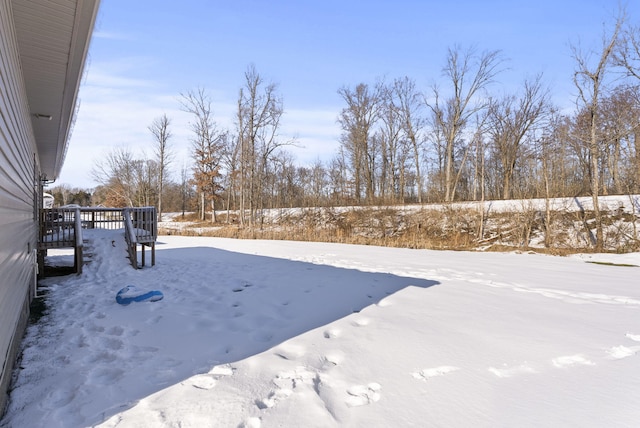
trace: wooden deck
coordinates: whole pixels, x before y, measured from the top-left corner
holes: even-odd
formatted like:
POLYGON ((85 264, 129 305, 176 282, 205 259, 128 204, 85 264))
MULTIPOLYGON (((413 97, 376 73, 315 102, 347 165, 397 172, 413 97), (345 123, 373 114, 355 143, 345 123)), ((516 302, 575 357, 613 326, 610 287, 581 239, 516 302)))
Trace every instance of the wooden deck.
POLYGON ((122 209, 114 208, 84 207, 80 208, 59 208, 41 209, 40 214, 40 227, 38 255, 39 272, 44 272, 44 258, 48 249, 59 248, 74 248, 74 272, 82 273, 83 257, 83 229, 124 229, 125 239, 131 264, 136 269, 145 265, 145 248, 151 248, 151 266, 155 265, 155 243, 157 239, 157 216, 155 207, 126 208, 122 209), (141 264, 137 260, 138 245, 141 246, 142 253, 141 264))

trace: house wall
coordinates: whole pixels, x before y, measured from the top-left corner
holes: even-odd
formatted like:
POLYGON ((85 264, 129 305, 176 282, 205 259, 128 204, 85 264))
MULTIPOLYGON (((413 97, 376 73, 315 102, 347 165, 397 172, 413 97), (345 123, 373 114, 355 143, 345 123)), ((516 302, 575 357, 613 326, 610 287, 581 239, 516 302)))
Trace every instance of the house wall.
POLYGON ((37 241, 37 184, 40 180, 36 161, 36 150, 18 53, 10 0, 0 0, 0 370, 0 417, 5 408, 11 373, 28 318, 30 298, 33 294, 37 241))

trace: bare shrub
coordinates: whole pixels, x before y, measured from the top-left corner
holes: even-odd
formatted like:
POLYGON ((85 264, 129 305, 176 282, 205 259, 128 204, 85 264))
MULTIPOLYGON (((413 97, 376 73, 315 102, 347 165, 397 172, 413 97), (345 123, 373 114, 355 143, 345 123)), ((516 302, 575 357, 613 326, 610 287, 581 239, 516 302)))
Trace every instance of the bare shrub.
MULTIPOLYGON (((186 215, 182 227, 178 221, 175 228, 165 227, 160 233, 247 239, 267 239, 327 242, 423 249, 502 251, 525 250, 561 255, 576 252, 591 252, 594 217, 592 211, 570 212, 565 210, 551 211, 548 217, 542 212, 525 206, 514 212, 481 212, 476 209, 462 208, 449 205, 444 207, 369 207, 284 209, 263 215, 264 222, 253 226, 243 226, 233 222, 238 214, 232 212, 229 223, 225 216, 218 215, 218 223, 194 221, 194 215, 186 215)), ((635 215, 619 210, 604 212, 605 242, 608 251, 625 252, 640 250, 640 243, 636 236, 635 215)))

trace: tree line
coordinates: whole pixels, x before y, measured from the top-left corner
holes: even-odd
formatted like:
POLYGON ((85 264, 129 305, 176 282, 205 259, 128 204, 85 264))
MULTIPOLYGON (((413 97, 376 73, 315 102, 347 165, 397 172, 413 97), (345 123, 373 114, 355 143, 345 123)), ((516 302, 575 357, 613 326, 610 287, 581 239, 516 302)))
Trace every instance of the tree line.
POLYGON ((238 95, 233 128, 224 130, 216 124, 210 96, 203 87, 179 95, 181 108, 191 116, 191 164, 181 167, 179 181, 170 179, 169 171, 176 166, 171 144, 171 119, 164 114, 148 126, 153 139, 153 156, 141 160, 125 148, 116 148, 95 166, 93 176, 100 185, 94 190, 94 201, 110 206, 135 205, 156 205, 159 211, 197 211, 203 220, 207 211, 214 213, 226 210, 239 210, 238 222, 244 226, 259 223, 261 209, 281 207, 393 204, 522 198, 577 196, 631 193, 640 193, 640 27, 629 24, 623 10, 603 34, 601 47, 584 52, 577 44, 570 47, 576 70, 570 77, 576 90, 575 109, 568 113, 552 103, 551 92, 542 74, 526 77, 513 93, 501 93, 498 81, 507 64, 499 50, 481 51, 456 45, 448 49, 440 81, 428 88, 419 88, 410 76, 338 88, 344 106, 336 117, 342 131, 337 152, 330 161, 318 161, 308 166, 299 166, 286 147, 296 143, 279 136, 285 106, 276 84, 265 81, 253 64, 247 68, 238 95))

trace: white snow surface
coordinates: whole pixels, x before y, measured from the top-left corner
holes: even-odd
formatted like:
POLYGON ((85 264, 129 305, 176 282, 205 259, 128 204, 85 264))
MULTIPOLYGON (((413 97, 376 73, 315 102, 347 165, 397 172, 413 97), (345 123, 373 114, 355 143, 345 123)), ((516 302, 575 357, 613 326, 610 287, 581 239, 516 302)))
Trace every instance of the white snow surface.
POLYGON ((557 257, 532 254, 431 251, 320 243, 240 240, 198 237, 160 236, 155 266, 135 271, 128 263, 122 231, 88 230, 92 257, 83 274, 46 279, 48 314, 28 328, 7 411, 0 427, 538 427, 542 426, 637 427, 640 415, 640 268, 586 263, 596 261, 640 265, 640 254, 557 257), (120 306, 114 301, 117 291, 130 284, 142 289, 163 291, 164 300, 120 306))

